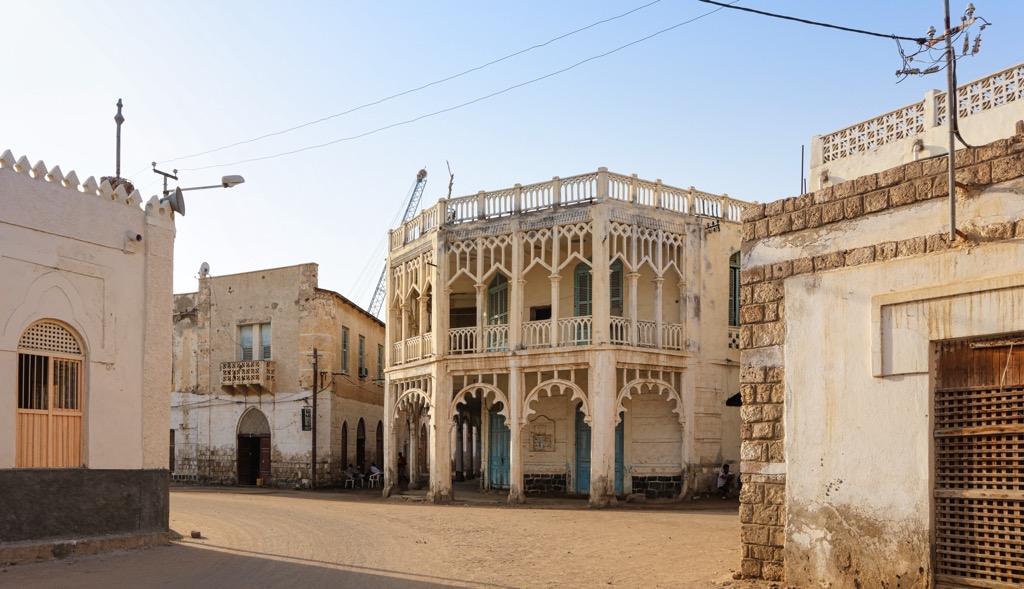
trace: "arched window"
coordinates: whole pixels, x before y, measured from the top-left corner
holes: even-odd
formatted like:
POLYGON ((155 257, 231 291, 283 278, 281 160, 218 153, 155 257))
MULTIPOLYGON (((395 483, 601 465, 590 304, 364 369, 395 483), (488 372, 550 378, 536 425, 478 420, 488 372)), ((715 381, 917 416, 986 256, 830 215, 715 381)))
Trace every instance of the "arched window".
POLYGON ((739 309, 740 265, 740 253, 736 252, 729 258, 729 326, 740 326, 739 309))
POLYGON ((346 469, 349 463, 348 456, 348 438, 347 421, 342 423, 341 434, 341 454, 342 470, 346 469))
POLYGON ((62 325, 52 321, 43 321, 33 325, 22 334, 18 346, 18 375, 16 467, 79 467, 83 465, 83 423, 84 355, 77 337, 62 325))
MULTIPOLYGON (((593 292, 593 278, 590 266, 586 263, 580 261, 575 268, 574 275, 574 310, 575 316, 588 316, 593 314, 592 300, 593 292)), ((610 315, 615 316, 621 316, 623 308, 623 265, 621 259, 616 259, 610 266, 609 282, 610 300, 610 315)))
MULTIPOLYGON (((496 326, 507 326, 509 322, 509 281, 503 274, 497 273, 491 282, 488 290, 487 325, 496 326)), ((486 335, 487 347, 487 352, 507 351, 508 347, 507 329, 488 330, 486 335)))

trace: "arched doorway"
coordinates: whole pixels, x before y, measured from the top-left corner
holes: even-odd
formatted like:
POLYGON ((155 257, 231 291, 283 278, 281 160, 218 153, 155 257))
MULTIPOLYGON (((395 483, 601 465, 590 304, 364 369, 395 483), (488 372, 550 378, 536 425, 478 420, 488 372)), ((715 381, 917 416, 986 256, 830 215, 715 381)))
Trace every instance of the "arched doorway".
POLYGON ((379 420, 376 430, 376 446, 375 450, 374 463, 378 468, 382 468, 384 453, 384 428, 383 423, 379 420))
POLYGON ((348 458, 348 438, 347 421, 342 423, 341 434, 341 456, 342 470, 345 470, 348 466, 349 461, 348 458))
POLYGON ((489 409, 488 472, 488 486, 492 489, 508 489, 510 474, 510 447, 511 431, 506 422, 505 416, 500 414, 501 404, 499 403, 489 409))
POLYGON ((271 433, 269 423, 265 415, 259 410, 254 407, 249 407, 243 414, 239 420, 237 431, 237 469, 239 485, 258 485, 261 478, 264 483, 271 477, 271 433))
POLYGON ((366 468, 365 462, 366 458, 366 450, 365 446, 366 442, 365 424, 363 419, 360 417, 357 428, 356 459, 356 467, 361 472, 365 472, 366 468))

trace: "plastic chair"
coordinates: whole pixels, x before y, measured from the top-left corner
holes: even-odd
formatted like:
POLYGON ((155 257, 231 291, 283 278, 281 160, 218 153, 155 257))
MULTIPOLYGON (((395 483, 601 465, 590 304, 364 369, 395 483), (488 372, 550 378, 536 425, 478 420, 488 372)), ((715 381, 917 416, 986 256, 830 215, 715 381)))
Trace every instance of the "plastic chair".
POLYGON ((380 487, 382 483, 382 473, 374 473, 369 476, 368 481, 370 487, 380 487))

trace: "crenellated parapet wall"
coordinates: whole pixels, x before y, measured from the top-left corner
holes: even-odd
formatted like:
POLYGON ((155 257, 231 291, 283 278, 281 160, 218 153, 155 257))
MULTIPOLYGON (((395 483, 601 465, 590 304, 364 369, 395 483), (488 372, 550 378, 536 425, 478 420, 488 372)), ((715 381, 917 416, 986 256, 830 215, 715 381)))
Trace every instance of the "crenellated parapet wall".
MULTIPOLYGON (((122 184, 114 188, 108 180, 97 181, 93 175, 81 181, 74 170, 65 174, 58 164, 49 169, 44 161, 39 159, 34 165, 26 155, 16 158, 10 150, 6 150, 0 156, 0 170, 16 173, 31 179, 62 187, 68 190, 95 196, 101 200, 130 207, 138 207, 144 200, 139 190, 134 189, 129 193, 122 184)), ((172 212, 168 205, 161 202, 155 194, 145 205, 146 214, 157 218, 162 217, 172 221, 172 212)))

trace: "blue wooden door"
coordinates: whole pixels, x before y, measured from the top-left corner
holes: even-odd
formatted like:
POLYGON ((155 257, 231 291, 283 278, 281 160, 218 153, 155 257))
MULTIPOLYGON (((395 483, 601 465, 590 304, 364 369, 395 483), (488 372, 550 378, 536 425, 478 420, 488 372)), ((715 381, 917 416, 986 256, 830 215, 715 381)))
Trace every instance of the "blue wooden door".
POLYGON ((489 427, 488 480, 491 489, 509 489, 510 430, 506 423, 505 417, 491 411, 489 427))
POLYGON ((584 415, 578 406, 576 413, 575 426, 575 436, 576 456, 575 465, 576 469, 575 484, 575 493, 580 494, 588 494, 590 489, 591 459, 591 428, 584 420, 584 415))
MULTIPOLYGON (((584 420, 584 416, 578 407, 576 413, 576 476, 575 493, 580 494, 588 494, 590 489, 591 461, 591 428, 584 420)), ((618 495, 623 494, 624 490, 623 480, 624 472, 623 462, 624 448, 624 424, 620 415, 620 421, 615 429, 615 455, 614 478, 614 493, 618 495)))
POLYGON ((616 495, 620 495, 624 493, 623 486, 623 469, 624 439, 624 427, 623 414, 620 412, 620 420, 615 429, 615 458, 614 475, 615 479, 614 486, 614 491, 616 495))

